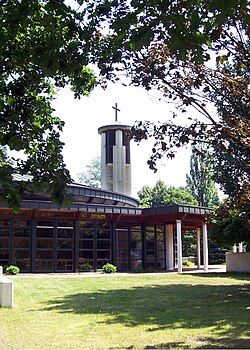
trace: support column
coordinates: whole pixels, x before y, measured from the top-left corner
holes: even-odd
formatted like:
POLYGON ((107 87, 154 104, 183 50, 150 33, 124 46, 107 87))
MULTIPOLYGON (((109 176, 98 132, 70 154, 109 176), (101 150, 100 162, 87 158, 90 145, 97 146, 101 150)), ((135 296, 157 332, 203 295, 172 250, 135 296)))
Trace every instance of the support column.
POLYGON ((203 255, 204 267, 204 271, 208 271, 208 247, 207 230, 207 224, 205 223, 204 222, 202 226, 203 236, 203 255))
POLYGON ((243 251, 243 242, 240 242, 238 246, 238 250, 241 254, 243 251))
POLYGON ((166 268, 168 271, 172 271, 174 268, 174 244, 173 229, 173 225, 166 225, 165 231, 166 237, 166 268))
POLYGON ((177 255, 178 269, 178 273, 182 273, 182 246, 181 229, 181 220, 176 220, 177 234, 177 255))
POLYGON ((107 180, 107 175, 106 152, 106 133, 103 133, 101 136, 101 187, 105 189, 109 188, 108 187, 107 180))
POLYGON ((197 269, 199 269, 201 264, 201 260, 200 247, 200 228, 198 228, 196 232, 196 236, 197 252, 197 269))

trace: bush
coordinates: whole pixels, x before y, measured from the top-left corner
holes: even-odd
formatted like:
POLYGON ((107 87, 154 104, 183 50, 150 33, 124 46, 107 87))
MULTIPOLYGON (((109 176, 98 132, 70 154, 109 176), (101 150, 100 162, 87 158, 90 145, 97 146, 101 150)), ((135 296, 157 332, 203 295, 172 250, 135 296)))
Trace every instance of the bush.
POLYGON ((93 267, 90 263, 87 262, 79 265, 79 270, 82 271, 90 271, 94 268, 93 267))
POLYGON ((145 272, 144 271, 143 265, 141 260, 138 260, 134 266, 133 267, 133 271, 137 273, 141 272, 145 272))
POLYGON ((214 242, 210 241, 209 244, 209 264, 221 264, 226 262, 226 257, 225 255, 227 251, 227 249, 222 248, 216 245, 214 242))
POLYGON ((102 266, 102 271, 105 273, 115 273, 117 271, 117 267, 115 265, 108 263, 102 266))
POLYGON ((145 272, 150 273, 154 272, 155 270, 153 266, 150 266, 145 268, 145 272))
POLYGON ((15 275, 19 273, 20 271, 19 267, 18 267, 15 265, 11 265, 7 267, 6 266, 5 272, 6 274, 11 275, 15 275))
POLYGON ((182 263, 183 266, 192 267, 196 266, 195 265, 194 263, 187 260, 184 260, 182 263))

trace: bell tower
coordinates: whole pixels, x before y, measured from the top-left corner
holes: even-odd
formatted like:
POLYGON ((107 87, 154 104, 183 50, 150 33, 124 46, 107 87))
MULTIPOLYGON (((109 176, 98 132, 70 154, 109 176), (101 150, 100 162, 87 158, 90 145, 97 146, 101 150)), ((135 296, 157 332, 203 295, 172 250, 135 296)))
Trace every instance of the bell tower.
POLYGON ((119 110, 116 102, 115 107, 111 107, 115 110, 115 122, 112 124, 103 126, 98 129, 98 133, 101 134, 101 187, 107 190, 131 196, 131 171, 130 148, 130 143, 129 132, 132 127, 119 123, 117 115, 119 110))

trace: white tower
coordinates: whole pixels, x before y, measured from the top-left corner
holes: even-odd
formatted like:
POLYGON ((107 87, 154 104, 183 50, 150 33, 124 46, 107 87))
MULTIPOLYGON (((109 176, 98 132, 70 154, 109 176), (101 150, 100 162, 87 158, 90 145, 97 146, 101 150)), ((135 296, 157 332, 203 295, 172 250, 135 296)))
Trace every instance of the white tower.
POLYGON ((102 126, 98 130, 99 134, 101 134, 101 187, 107 190, 116 192, 130 196, 131 194, 131 173, 130 150, 130 140, 128 134, 131 128, 130 126, 121 124, 117 120, 117 111, 119 111, 116 103, 114 108, 116 112, 115 116, 116 116, 114 124, 102 126))

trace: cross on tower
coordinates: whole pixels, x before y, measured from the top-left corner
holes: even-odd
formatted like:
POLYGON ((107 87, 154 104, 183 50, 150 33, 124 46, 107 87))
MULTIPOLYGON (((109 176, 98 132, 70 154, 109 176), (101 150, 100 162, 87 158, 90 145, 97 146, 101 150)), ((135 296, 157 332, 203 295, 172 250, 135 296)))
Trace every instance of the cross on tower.
POLYGON ((118 113, 117 112, 122 110, 118 109, 117 104, 116 102, 114 107, 113 105, 112 107, 115 111, 115 121, 118 121, 118 113))

